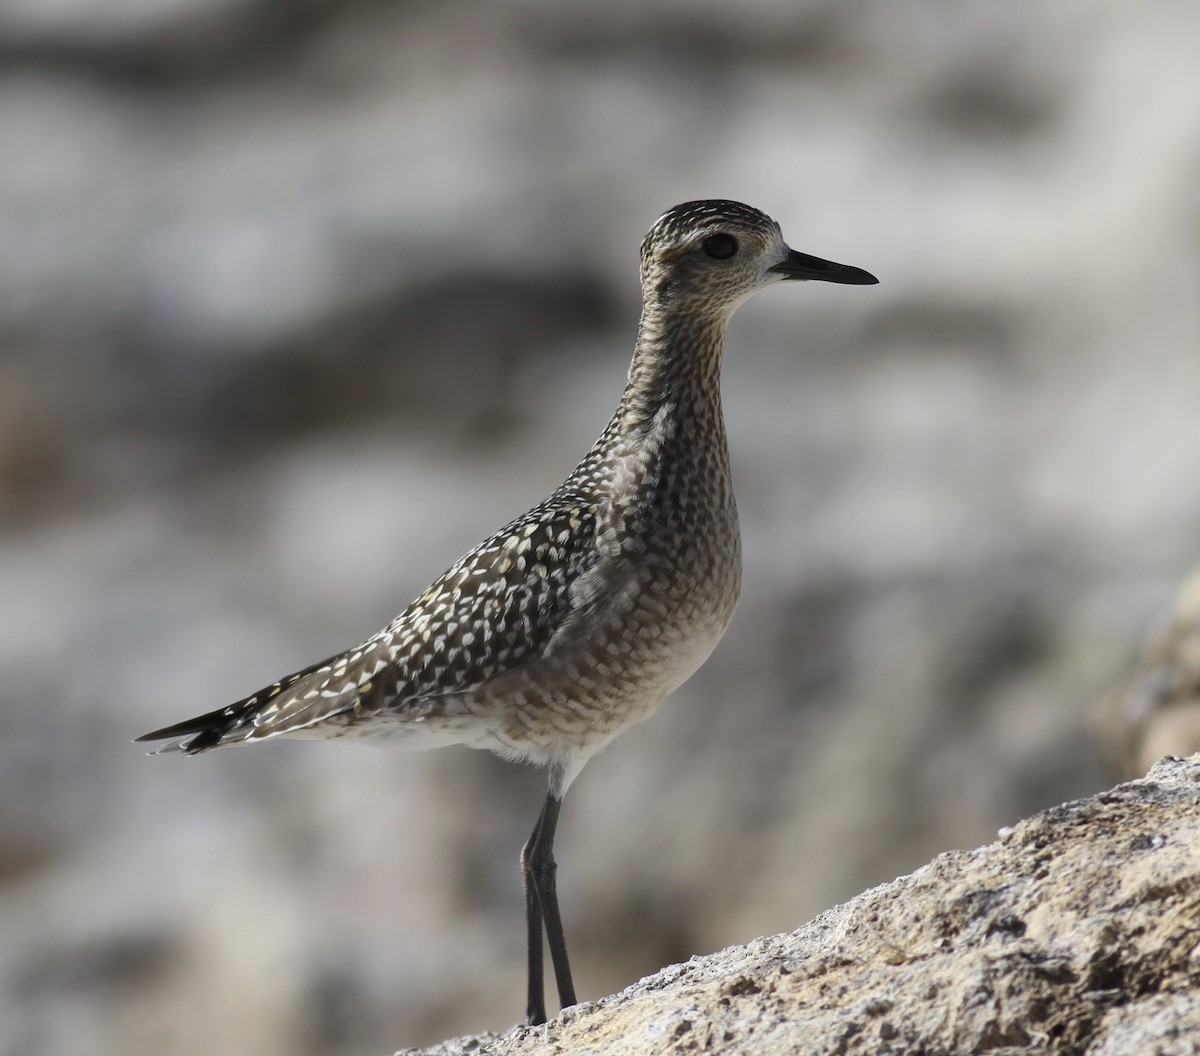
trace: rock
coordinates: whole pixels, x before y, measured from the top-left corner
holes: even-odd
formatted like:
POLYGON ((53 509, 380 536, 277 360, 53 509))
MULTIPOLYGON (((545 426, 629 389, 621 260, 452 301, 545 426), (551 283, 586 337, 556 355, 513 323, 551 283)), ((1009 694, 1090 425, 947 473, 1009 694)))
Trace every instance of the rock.
POLYGON ((1148 636, 1130 685, 1124 686, 1098 720, 1098 742, 1107 762, 1117 774, 1126 777, 1140 776, 1157 759, 1167 754, 1189 755, 1200 750, 1200 568, 1194 569, 1185 582, 1166 621, 1148 636))
POLYGON ((1146 778, 1048 810, 1005 830, 989 846, 942 854, 924 867, 828 911, 795 932, 762 939, 668 968, 607 999, 571 1008, 544 1027, 466 1038, 398 1056, 581 1054, 727 1053, 786 1054, 982 1053, 1194 1054, 1200 1044, 1200 930, 1194 913, 1200 886, 1200 759, 1167 757, 1146 778))

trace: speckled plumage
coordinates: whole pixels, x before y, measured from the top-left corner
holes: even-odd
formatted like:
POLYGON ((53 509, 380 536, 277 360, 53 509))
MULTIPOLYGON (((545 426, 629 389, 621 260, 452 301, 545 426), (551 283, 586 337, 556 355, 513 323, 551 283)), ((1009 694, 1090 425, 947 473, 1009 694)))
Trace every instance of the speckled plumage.
POLYGON ((867 273, 789 251, 774 220, 747 205, 719 200, 686 203, 664 213, 648 232, 641 249, 642 318, 625 394, 605 430, 570 476, 541 504, 511 522, 460 559, 382 631, 354 648, 290 676, 219 711, 141 737, 174 740, 159 751, 195 753, 275 737, 390 736, 409 748, 462 743, 551 768, 551 796, 557 803, 584 762, 625 728, 645 718, 710 655, 730 619, 740 588, 740 543, 720 395, 720 368, 726 325, 735 308, 756 290, 782 279, 808 278, 850 283, 874 282, 867 273))

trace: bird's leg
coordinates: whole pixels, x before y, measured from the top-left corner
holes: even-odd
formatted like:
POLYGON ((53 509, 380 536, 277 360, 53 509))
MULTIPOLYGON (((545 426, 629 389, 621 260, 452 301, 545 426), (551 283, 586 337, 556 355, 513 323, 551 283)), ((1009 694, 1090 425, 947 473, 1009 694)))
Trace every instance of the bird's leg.
POLYGON ((547 796, 532 857, 535 880, 560 1001, 560 1007, 564 1008, 576 1004, 576 998, 568 958, 565 939, 556 892, 556 863, 553 857, 553 841, 562 800, 551 793, 547 796))
POLYGON ((546 1021, 544 998, 542 938, 543 925, 549 946, 561 1007, 565 1008, 576 1003, 556 891, 556 863, 553 857, 553 841, 562 800, 551 791, 547 797, 535 828, 524 848, 521 856, 527 914, 529 978, 528 982, 527 1023, 534 1026, 546 1021))
POLYGON ((526 1021, 527 1025, 539 1025, 546 1021, 543 972, 543 930, 541 908, 533 876, 532 857, 539 838, 545 812, 543 807, 531 836, 524 846, 521 855, 522 875, 527 918, 528 979, 526 1021))

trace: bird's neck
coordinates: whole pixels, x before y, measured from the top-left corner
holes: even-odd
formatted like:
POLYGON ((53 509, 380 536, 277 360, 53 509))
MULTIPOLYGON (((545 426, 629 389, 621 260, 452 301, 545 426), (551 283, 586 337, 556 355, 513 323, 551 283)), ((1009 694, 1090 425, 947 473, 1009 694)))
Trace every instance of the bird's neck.
POLYGON ((720 372, 727 316, 679 315, 645 309, 624 394, 610 422, 567 483, 591 492, 599 502, 604 522, 619 525, 618 537, 638 538, 658 548, 700 538, 715 549, 713 559, 728 568, 738 567, 736 515, 720 391, 720 372), (671 528, 657 539, 659 526, 671 528))
POLYGON ((610 427, 628 438, 635 438, 665 416, 679 421, 692 420, 715 433, 723 434, 720 392, 720 375, 727 316, 715 313, 672 311, 654 301, 644 306, 638 337, 625 391, 610 427))

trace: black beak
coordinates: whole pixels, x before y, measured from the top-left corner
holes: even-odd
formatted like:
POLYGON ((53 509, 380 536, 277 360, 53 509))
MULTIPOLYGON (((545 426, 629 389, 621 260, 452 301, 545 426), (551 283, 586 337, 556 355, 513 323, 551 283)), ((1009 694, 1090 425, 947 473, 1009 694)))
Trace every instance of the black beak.
POLYGON ((867 271, 852 266, 844 265, 796 251, 791 249, 786 259, 770 268, 771 272, 781 275, 784 280, 798 280, 821 281, 845 284, 863 285, 878 284, 878 279, 867 271))

